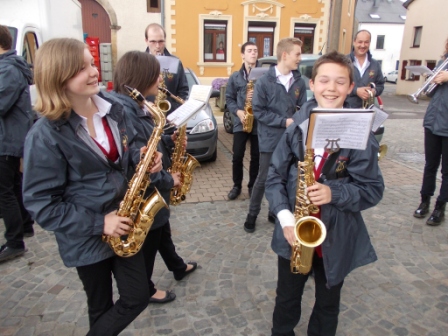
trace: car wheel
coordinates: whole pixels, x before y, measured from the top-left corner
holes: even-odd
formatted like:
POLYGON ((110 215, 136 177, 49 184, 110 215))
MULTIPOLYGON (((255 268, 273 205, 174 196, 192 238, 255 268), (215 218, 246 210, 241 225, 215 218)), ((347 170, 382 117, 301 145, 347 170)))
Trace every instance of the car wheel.
POLYGON ((223 118, 223 122, 226 133, 233 134, 233 124, 231 115, 229 110, 227 108, 224 112, 223 118))

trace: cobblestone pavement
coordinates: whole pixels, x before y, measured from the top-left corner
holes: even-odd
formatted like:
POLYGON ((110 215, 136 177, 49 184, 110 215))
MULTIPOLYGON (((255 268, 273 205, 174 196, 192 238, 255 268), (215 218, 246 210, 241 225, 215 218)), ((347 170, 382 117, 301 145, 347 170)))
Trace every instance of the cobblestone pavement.
MULTIPOLYGON (((158 257, 153 279, 159 289, 174 289, 178 298, 173 302, 165 305, 151 304, 121 335, 176 335, 180 336, 201 335, 270 335, 271 320, 274 303, 276 282, 276 256, 270 248, 270 239, 273 227, 267 220, 266 203, 259 217, 255 234, 246 234, 242 228, 248 206, 247 190, 236 201, 226 201, 226 195, 231 187, 231 137, 220 127, 218 160, 213 163, 203 163, 195 172, 196 179, 188 202, 173 209, 172 219, 173 235, 179 253, 185 260, 196 260, 199 264, 197 271, 177 283, 158 257)), ((373 264, 356 270, 347 277, 343 289, 338 335, 448 335, 448 224, 444 223, 438 227, 430 227, 411 215, 418 204, 423 152, 421 120, 408 119, 404 120, 395 119, 386 121, 386 133, 383 140, 389 144, 389 154, 380 164, 386 183, 386 190, 382 201, 377 207, 367 210, 364 214, 379 260, 373 264)), ((65 268, 61 262, 53 235, 37 227, 35 236, 26 240, 28 251, 24 257, 0 264, 0 335, 86 335, 88 323, 85 295, 75 270, 65 268)), ((314 300, 314 285, 310 280, 305 287, 302 319, 296 329, 296 335, 305 335, 307 323, 314 300)))

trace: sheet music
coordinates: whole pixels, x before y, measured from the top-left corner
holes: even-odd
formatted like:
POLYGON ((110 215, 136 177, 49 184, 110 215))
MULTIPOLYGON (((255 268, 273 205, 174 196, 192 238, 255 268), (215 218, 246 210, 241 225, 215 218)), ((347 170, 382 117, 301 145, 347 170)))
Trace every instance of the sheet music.
POLYGON ((334 140, 339 139, 337 143, 340 148, 358 149, 365 150, 372 126, 374 113, 347 113, 339 112, 337 113, 314 113, 314 131, 312 137, 311 148, 323 148, 327 146, 330 140, 334 140))
POLYGON ((375 132, 384 122, 388 117, 389 116, 387 113, 375 106, 373 106, 372 109, 374 110, 375 114, 372 127, 372 132, 375 132))
POLYGON ((212 89, 212 86, 206 85, 193 85, 190 92, 189 99, 193 99, 204 102, 205 103, 209 101, 212 89))
POLYGON ((178 128, 184 124, 206 105, 201 101, 193 99, 188 99, 187 101, 174 111, 168 115, 167 119, 170 123, 175 124, 178 128))

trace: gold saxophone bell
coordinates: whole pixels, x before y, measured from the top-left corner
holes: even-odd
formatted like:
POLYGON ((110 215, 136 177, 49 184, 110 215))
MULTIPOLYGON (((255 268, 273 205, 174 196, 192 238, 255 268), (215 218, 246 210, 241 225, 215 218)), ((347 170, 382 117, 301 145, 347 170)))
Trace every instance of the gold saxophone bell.
POLYGON ((160 111, 165 114, 171 109, 171 104, 167 99, 167 89, 164 80, 162 80, 159 87, 158 88, 158 93, 155 100, 155 104, 160 111))
POLYGON ((326 237, 326 228, 323 222, 318 218, 311 216, 306 216, 296 220, 294 231, 297 241, 293 248, 293 252, 291 260, 291 272, 295 274, 308 274, 311 269, 313 256, 315 247, 316 247, 322 244, 326 237))
POLYGON ((388 150, 388 146, 385 144, 383 144, 379 146, 378 157, 378 159, 379 161, 386 156, 388 150))

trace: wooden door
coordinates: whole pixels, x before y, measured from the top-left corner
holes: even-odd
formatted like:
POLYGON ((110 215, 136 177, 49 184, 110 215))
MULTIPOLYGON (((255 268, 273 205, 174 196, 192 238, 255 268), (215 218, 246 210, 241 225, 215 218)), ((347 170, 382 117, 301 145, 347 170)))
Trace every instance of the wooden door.
POLYGON ((108 14, 100 4, 94 0, 79 0, 80 4, 81 2, 82 12, 83 32, 88 34, 89 37, 98 37, 100 43, 111 43, 111 31, 110 27, 111 23, 108 14))
POLYGON ((258 50, 258 57, 262 57, 271 56, 273 55, 273 49, 274 33, 272 32, 249 32, 248 35, 248 41, 250 41, 256 43, 258 50))

